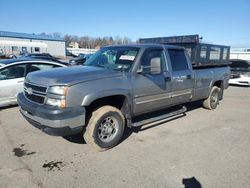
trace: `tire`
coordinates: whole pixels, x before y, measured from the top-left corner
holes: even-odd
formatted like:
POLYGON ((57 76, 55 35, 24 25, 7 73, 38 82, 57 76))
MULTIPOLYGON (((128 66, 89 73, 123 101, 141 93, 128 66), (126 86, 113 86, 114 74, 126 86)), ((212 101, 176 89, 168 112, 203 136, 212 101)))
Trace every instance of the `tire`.
POLYGON ((213 86, 211 90, 208 98, 207 99, 203 101, 203 107, 207 109, 212 110, 216 108, 219 102, 220 92, 221 92, 219 88, 217 86, 213 86))
POLYGON ((92 114, 89 120, 87 125, 86 130, 83 136, 87 144, 89 144, 93 146, 99 151, 103 151, 111 148, 117 145, 120 141, 123 135, 125 126, 125 120, 123 115, 120 110, 114 107, 110 106, 103 106, 92 112, 92 114))

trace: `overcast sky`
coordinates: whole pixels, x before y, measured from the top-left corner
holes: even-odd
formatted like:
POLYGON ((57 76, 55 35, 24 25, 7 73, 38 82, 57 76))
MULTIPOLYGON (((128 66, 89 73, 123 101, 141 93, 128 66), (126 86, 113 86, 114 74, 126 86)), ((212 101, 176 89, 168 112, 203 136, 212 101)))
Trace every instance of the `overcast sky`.
POLYGON ((202 36, 205 42, 207 42, 230 45, 234 47, 241 47, 250 46, 250 0, 207 0, 205 1, 199 0, 120 0, 46 0, 0 0, 0 30, 31 33, 39 33, 44 32, 48 33, 59 32, 63 34, 68 34, 82 36, 86 35, 95 37, 114 36, 118 35, 122 37, 126 36, 134 40, 140 38, 179 35, 198 34, 202 36))

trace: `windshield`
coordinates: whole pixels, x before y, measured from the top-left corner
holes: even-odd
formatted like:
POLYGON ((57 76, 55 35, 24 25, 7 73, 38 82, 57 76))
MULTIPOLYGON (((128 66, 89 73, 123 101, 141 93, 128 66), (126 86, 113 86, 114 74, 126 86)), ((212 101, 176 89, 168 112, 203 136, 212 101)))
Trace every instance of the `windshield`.
POLYGON ((139 48, 133 47, 107 47, 103 48, 98 51, 87 60, 83 65, 92 66, 102 67, 115 70, 119 70, 126 71, 130 70, 139 51, 139 48))

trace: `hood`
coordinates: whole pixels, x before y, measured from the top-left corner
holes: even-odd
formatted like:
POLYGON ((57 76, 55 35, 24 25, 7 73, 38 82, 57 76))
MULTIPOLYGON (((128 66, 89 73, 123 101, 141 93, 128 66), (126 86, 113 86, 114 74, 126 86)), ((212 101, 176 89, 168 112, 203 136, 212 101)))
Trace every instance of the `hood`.
POLYGON ((77 83, 100 79, 113 77, 122 76, 122 72, 112 70, 103 68, 102 67, 82 66, 73 66, 75 67, 70 67, 56 68, 48 70, 33 72, 28 74, 26 78, 26 79, 29 83, 33 83, 39 85, 45 86, 56 85, 73 85, 77 83))

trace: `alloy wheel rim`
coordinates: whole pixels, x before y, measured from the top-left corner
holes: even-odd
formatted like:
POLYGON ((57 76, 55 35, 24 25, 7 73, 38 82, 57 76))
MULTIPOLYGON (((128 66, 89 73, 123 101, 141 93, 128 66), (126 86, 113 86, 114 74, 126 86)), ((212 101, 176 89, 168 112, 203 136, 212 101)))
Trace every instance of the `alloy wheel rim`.
POLYGON ((218 101, 218 93, 217 92, 213 92, 211 96, 211 105, 213 106, 217 105, 218 101))
POLYGON ((107 116, 109 117, 104 118, 101 122, 98 128, 98 137, 101 141, 106 143, 112 141, 116 136, 118 132, 118 121, 115 117, 111 116, 107 116))

